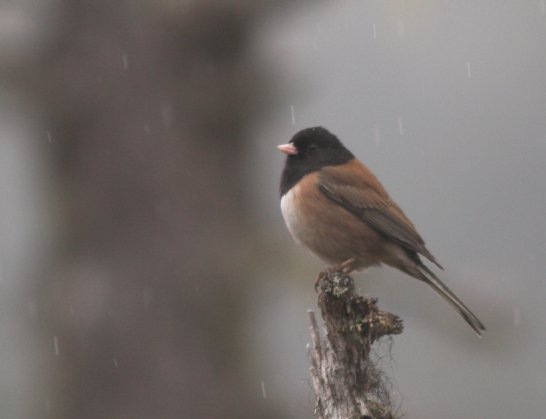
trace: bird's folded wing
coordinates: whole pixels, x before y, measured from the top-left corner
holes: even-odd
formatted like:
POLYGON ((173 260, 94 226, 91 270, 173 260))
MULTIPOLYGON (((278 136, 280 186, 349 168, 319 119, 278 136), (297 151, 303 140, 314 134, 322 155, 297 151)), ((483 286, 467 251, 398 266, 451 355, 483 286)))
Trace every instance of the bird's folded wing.
MULTIPOLYGON (((426 249, 424 241, 415 229, 413 225, 396 203, 392 201, 380 183, 373 176, 372 183, 363 183, 358 176, 352 177, 347 176, 334 166, 329 168, 325 168, 320 171, 318 177, 319 190, 326 196, 368 224, 386 238, 395 242, 408 250, 422 255, 440 267, 432 254, 426 249)), ((368 170, 363 166, 361 170, 368 170)))

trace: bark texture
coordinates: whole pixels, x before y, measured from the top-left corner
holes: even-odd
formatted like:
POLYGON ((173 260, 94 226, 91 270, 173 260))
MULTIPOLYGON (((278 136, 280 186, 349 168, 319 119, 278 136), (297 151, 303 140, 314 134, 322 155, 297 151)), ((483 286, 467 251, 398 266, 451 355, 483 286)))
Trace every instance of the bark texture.
POLYGON ((393 405, 390 389, 381 371, 370 357, 370 353, 373 343, 382 337, 402 333, 403 327, 401 319, 395 315, 378 310, 376 299, 355 294, 353 278, 341 272, 326 272, 320 275, 317 285, 320 289, 318 304, 324 321, 325 338, 321 339, 319 328, 314 312, 309 312, 311 327, 312 347, 309 353, 311 364, 310 373, 317 400, 314 413, 321 419, 389 419, 397 417, 393 405))

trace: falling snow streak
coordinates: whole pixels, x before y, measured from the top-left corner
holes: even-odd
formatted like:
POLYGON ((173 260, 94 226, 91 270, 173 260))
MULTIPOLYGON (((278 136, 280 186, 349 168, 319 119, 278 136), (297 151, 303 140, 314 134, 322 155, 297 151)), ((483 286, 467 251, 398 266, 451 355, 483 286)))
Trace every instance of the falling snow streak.
POLYGON ((403 122, 401 117, 399 117, 397 118, 398 126, 399 135, 402 136, 404 135, 403 122))
POLYGON ((405 40, 405 30, 403 21, 401 19, 397 19, 396 24, 396 28, 399 39, 404 40, 405 40))
POLYGON ((518 306, 513 309, 513 322, 515 327, 519 327, 521 323, 521 313, 518 306))
POLYGON ((377 34, 376 25, 374 22, 372 25, 372 34, 374 41, 377 37, 377 34))
POLYGON ((469 79, 473 77, 472 76, 471 65, 469 61, 467 61, 466 64, 467 72, 467 76, 469 79))
POLYGON ((291 117, 292 125, 294 125, 296 124, 295 111, 294 107, 292 104, 290 107, 291 117))
POLYGON ((261 388, 263 399, 266 399, 267 396, 266 391, 265 385, 264 381, 261 381, 261 388))
POLYGON ((58 337, 56 336, 54 336, 53 340, 54 348, 54 352, 56 356, 59 356, 60 353, 59 348, 59 344, 58 337))
POLYGON ((151 302, 152 297, 151 292, 148 288, 144 288, 142 294, 143 292, 143 301, 144 307, 149 307, 151 302))
POLYGON ((319 49, 318 43, 317 40, 319 37, 322 31, 322 28, 320 23, 317 23, 315 26, 315 35, 313 40, 312 43, 313 50, 318 51, 319 49))
POLYGON ((374 127, 373 136, 373 140, 375 145, 378 147, 381 142, 381 132, 379 127, 374 127))

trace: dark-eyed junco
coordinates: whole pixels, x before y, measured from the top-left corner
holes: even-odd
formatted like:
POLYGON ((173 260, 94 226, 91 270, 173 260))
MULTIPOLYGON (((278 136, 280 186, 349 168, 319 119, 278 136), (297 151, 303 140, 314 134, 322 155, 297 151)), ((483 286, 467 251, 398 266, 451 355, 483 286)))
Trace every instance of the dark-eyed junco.
POLYGON ((322 127, 303 129, 295 134, 288 144, 279 145, 278 149, 287 155, 285 166, 282 174, 280 188, 282 214, 289 230, 295 241, 305 246, 326 262, 338 265, 347 262, 355 271, 374 265, 386 264, 426 283, 451 304, 480 337, 485 329, 484 325, 461 301, 421 260, 421 256, 443 269, 426 247, 424 242, 412 223, 392 199, 372 172, 365 166, 341 143, 337 137, 322 127))

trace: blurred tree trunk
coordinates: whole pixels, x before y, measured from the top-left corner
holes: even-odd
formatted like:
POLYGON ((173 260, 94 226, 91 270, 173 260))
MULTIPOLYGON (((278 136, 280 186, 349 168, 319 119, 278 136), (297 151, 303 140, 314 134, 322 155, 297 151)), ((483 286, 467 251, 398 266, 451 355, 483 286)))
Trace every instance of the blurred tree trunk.
POLYGON ((237 253, 246 231, 241 172, 246 130, 263 99, 264 76, 249 54, 248 45, 251 27, 271 5, 266 2, 180 1, 136 2, 104 2, 73 0, 64 2, 63 27, 56 50, 24 75, 27 88, 40 97, 51 121, 50 135, 58 165, 66 220, 63 247, 50 277, 38 281, 38 305, 45 327, 54 339, 58 355, 54 359, 55 381, 46 404, 52 418, 115 418, 237 418, 282 417, 263 401, 259 383, 247 382, 239 353, 241 346, 240 320, 244 291, 238 273, 245 260, 237 253))

